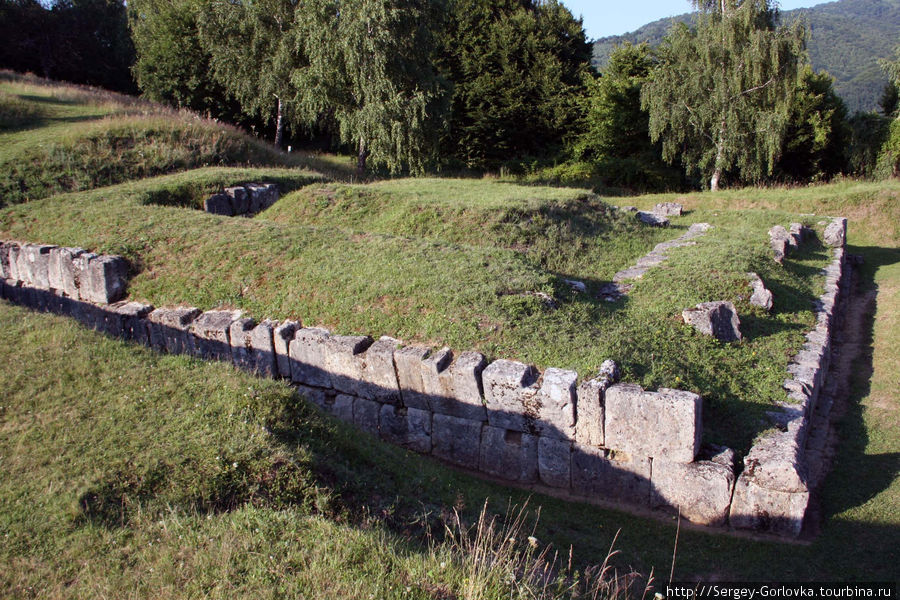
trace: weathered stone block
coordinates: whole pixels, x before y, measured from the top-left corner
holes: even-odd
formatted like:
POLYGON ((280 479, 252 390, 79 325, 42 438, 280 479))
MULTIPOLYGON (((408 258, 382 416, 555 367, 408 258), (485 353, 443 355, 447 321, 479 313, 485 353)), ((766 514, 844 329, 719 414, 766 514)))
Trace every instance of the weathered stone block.
POLYGON ((249 371, 253 370, 252 350, 250 337, 250 333, 256 325, 255 319, 250 318, 239 318, 232 322, 229 328, 229 340, 231 347, 232 360, 236 367, 249 371))
POLYGON ((657 203, 652 212, 658 215, 669 216, 681 216, 683 211, 683 205, 671 202, 666 202, 664 203, 657 203))
POLYGON ((158 350, 164 350, 171 354, 186 354, 191 352, 193 347, 191 334, 189 330, 191 323, 202 313, 199 309, 191 307, 179 307, 175 308, 158 308, 152 311, 147 317, 150 341, 152 347, 158 350))
POLYGON ((243 215, 249 213, 250 201, 247 190, 242 186, 232 186, 234 187, 225 188, 224 193, 230 200, 234 216, 243 215))
POLYGON ((107 304, 122 299, 125 295, 127 285, 128 265, 123 257, 110 255, 91 257, 84 267, 79 282, 79 294, 81 299, 93 302, 107 304))
POLYGON ((222 193, 211 196, 204 201, 204 211, 213 214, 227 216, 234 216, 234 209, 231 198, 226 194, 222 193))
POLYGON ((353 406, 353 423, 362 430, 377 435, 379 434, 379 415, 382 405, 376 401, 359 398, 355 398, 353 406))
POLYGON ((580 444, 599 447, 604 445, 604 419, 605 412, 604 399, 605 391, 610 385, 603 379, 592 379, 581 382, 577 390, 577 418, 575 440, 580 444))
POLYGON ((538 465, 538 437, 530 434, 517 431, 512 431, 485 425, 482 430, 479 470, 493 476, 512 481, 527 483, 537 482, 539 478, 538 465))
POLYGON ((10 274, 9 259, 9 253, 12 243, 4 242, 0 242, 0 280, 9 279, 13 279, 10 274))
POLYGON ((327 369, 326 359, 327 355, 326 344, 330 334, 327 330, 319 328, 301 328, 296 331, 294 339, 290 342, 289 349, 291 364, 291 377, 294 382, 307 385, 325 388, 331 387, 331 378, 327 369))
POLYGON ((698 395, 688 392, 663 388, 656 392, 645 391, 637 385, 616 384, 605 391, 605 443, 610 448, 626 452, 635 456, 645 456, 683 463, 692 463, 699 450, 702 431, 702 400, 698 395))
POLYGON ((329 394, 331 396, 331 400, 333 403, 333 392, 319 388, 310 387, 301 385, 295 386, 296 394, 300 396, 306 401, 317 406, 324 411, 327 411, 329 394))
POLYGON ((553 368, 547 368, 544 373, 537 396, 538 417, 535 424, 540 436, 572 441, 575 437, 575 417, 577 372, 553 368))
POLYGON ((232 362, 232 356, 229 335, 230 328, 233 322, 241 317, 240 311, 224 310, 213 310, 202 313, 190 326, 190 331, 193 337, 193 354, 204 359, 232 362))
POLYGON ((385 336, 382 336, 370 346, 361 357, 361 373, 363 385, 359 386, 360 395, 365 398, 388 404, 400 404, 400 390, 394 363, 394 354, 400 344, 399 340, 385 336))
POLYGON ((49 265, 50 251, 56 246, 35 244, 27 244, 22 247, 19 264, 20 277, 24 274, 23 281, 32 286, 40 290, 49 290, 49 265))
POLYGON ((267 183, 249 183, 244 186, 247 190, 249 197, 249 212, 256 213, 266 209, 273 205, 279 198, 279 190, 275 184, 267 183))
POLYGON ((127 340, 133 341, 141 344, 148 345, 149 339, 148 324, 146 318, 154 310, 153 306, 137 302, 123 301, 112 304, 108 307, 108 312, 119 316, 118 331, 114 334, 120 336, 127 340))
POLYGON ((352 396, 344 394, 340 394, 334 395, 326 394, 325 404, 324 409, 338 419, 347 423, 354 423, 353 413, 353 409, 356 398, 352 396))
POLYGON ((571 485, 571 468, 572 442, 568 441, 544 437, 538 437, 538 466, 541 482, 552 487, 569 489, 571 485))
POLYGON ((402 446, 411 450, 422 453, 430 453, 432 449, 432 415, 429 411, 386 404, 381 406, 379 427, 382 438, 390 443, 402 446))
POLYGON ((273 344, 278 375, 284 378, 291 378, 291 364, 290 351, 289 347, 295 336, 297 330, 302 325, 297 321, 288 320, 276 326, 273 331, 273 344))
POLYGON ((651 226, 666 227, 669 225, 669 220, 664 216, 649 212, 639 211, 635 214, 641 222, 651 226))
POLYGON ((770 244, 774 256, 774 260, 779 263, 782 263, 790 248, 790 244, 792 240, 790 235, 784 227, 776 225, 769 230, 770 244))
POLYGON ((446 415, 434 414, 432 424, 432 453, 437 457, 457 465, 468 467, 478 464, 480 449, 480 442, 482 422, 459 418, 446 415))
POLYGON ((275 376, 276 372, 276 356, 274 348, 274 338, 273 331, 276 323, 267 319, 255 326, 250 333, 250 344, 252 351, 251 357, 252 363, 252 370, 261 376, 270 378, 275 376))
POLYGON ((55 268, 59 269, 60 288, 65 295, 76 300, 81 300, 80 287, 84 271, 90 259, 97 256, 80 248, 57 248, 51 254, 51 265, 55 262, 55 268))
POLYGON ((584 496, 639 505, 649 505, 650 493, 651 463, 650 458, 635 458, 619 453, 613 453, 594 447, 577 444, 573 445, 572 460, 572 492, 584 496))
POLYGON ((741 340, 740 323, 736 310, 732 302, 722 301, 701 303, 690 309, 685 309, 682 313, 683 321, 704 334, 709 335, 726 342, 741 340))
POLYGON ((771 489, 758 484, 753 476, 745 471, 736 482, 730 510, 729 520, 732 527, 760 531, 766 531, 792 537, 798 537, 802 529, 803 520, 809 503, 809 491, 784 491, 771 489))
POLYGON ((4 267, 7 279, 15 282, 22 281, 22 280, 18 272, 18 262, 21 251, 21 246, 17 243, 11 242, 5 245, 5 250, 6 262, 4 267))
POLYGON ((748 273, 747 275, 750 281, 750 284, 753 291, 749 301, 751 305, 760 307, 769 312, 773 305, 773 293, 767 289, 758 274, 754 273, 748 273))
POLYGON ((363 382, 363 364, 362 355, 372 343, 372 338, 365 336, 337 336, 333 335, 326 338, 325 344, 326 358, 326 366, 331 382, 330 387, 336 390, 361 397, 368 386, 363 382))
POLYGON ((492 363, 485 368, 482 374, 488 421, 492 427, 533 433, 534 421, 537 416, 537 407, 534 400, 537 390, 538 372, 534 367, 517 362, 501 359, 492 363))
POLYGON ((825 229, 824 234, 824 240, 827 245, 834 247, 844 247, 846 240, 847 219, 843 218, 836 218, 829 223, 825 229))
POLYGON ((433 412, 475 420, 485 421, 487 417, 482 398, 480 376, 486 365, 486 359, 478 352, 464 352, 454 362, 452 352, 446 348, 431 355, 422 362, 423 374, 423 386, 433 412))
POLYGON ((402 399, 404 406, 430 411, 430 404, 423 380, 423 363, 431 353, 430 348, 418 345, 409 345, 394 351, 394 360, 402 399))
POLYGON ((693 523, 712 526, 726 525, 735 479, 733 468, 713 461, 700 461, 692 463, 673 463, 655 458, 652 464, 651 487, 651 507, 667 509, 680 512, 681 516, 693 523))

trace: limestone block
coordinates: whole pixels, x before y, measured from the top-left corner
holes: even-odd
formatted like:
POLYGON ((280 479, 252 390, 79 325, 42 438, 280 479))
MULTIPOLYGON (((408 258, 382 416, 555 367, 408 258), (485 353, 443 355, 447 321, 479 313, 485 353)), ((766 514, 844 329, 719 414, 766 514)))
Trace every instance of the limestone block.
POLYGON ((702 431, 702 398, 690 392, 662 388, 657 392, 644 391, 640 386, 629 384, 616 384, 605 391, 605 442, 607 447, 637 456, 659 458, 672 462, 691 463, 699 451, 702 431))
POLYGON ((730 510, 729 520, 732 527, 760 531, 766 531, 790 537, 798 537, 802 529, 803 520, 809 503, 809 491, 794 492, 775 490, 759 485, 755 478, 745 471, 736 482, 730 510))
POLYGON ((760 307, 769 312, 773 305, 773 293, 767 289, 758 274, 752 272, 747 274, 753 292, 749 301, 751 305, 760 307))
POLYGON ((213 214, 227 216, 234 216, 234 208, 231 199, 227 194, 222 193, 211 196, 204 201, 204 211, 213 214))
POLYGON ((268 208, 278 201, 279 197, 279 190, 275 184, 267 183, 249 183, 244 186, 248 192, 249 198, 249 212, 256 213, 268 208))
POLYGON ((805 242, 811 232, 807 227, 800 223, 790 223, 789 234, 792 239, 791 246, 794 248, 805 242))
POLYGON ((49 264, 50 252, 55 246, 35 244, 27 244, 22 247, 19 261, 20 269, 20 277, 24 273, 23 281, 37 289, 42 290, 49 290, 49 264))
POLYGON ((642 223, 653 226, 665 227, 669 225, 669 220, 664 216, 649 212, 639 211, 635 214, 642 223))
POLYGON ((419 345, 410 345, 396 350, 394 354, 397 375, 403 403, 405 406, 425 410, 430 410, 430 404, 423 380, 423 363, 431 353, 430 348, 419 345))
POLYGON ((787 492, 807 492, 808 471, 803 454, 803 444, 805 433, 803 407, 797 407, 797 417, 786 424, 786 431, 780 431, 767 435, 756 441, 744 459, 744 474, 751 476, 756 485, 767 488, 787 492))
POLYGON ((683 321, 706 335, 710 335, 726 342, 741 340, 740 323, 736 310, 732 302, 722 301, 699 303, 694 308, 686 309, 682 312, 683 321))
POLYGON ((400 344, 399 340, 385 336, 384 335, 367 348, 361 359, 362 369, 361 374, 364 385, 360 386, 360 395, 365 398, 388 404, 400 404, 400 390, 394 363, 394 354, 400 344))
POLYGON ((577 372, 548 367, 543 374, 539 390, 536 396, 538 413, 535 425, 540 436, 572 441, 575 437, 575 420, 577 372))
POLYGON ((430 453, 432 449, 432 416, 430 412, 418 409, 386 404, 380 407, 380 417, 379 426, 381 437, 390 443, 401 446, 420 453, 430 453))
POLYGON ((330 334, 327 330, 319 328, 301 328, 296 331, 294 339, 289 343, 289 351, 291 362, 291 377, 294 382, 306 385, 327 388, 331 387, 331 379, 328 372, 326 362, 326 342, 330 334))
POLYGON ((770 246, 773 252, 775 262, 782 263, 790 248, 791 236, 784 227, 776 225, 769 230, 770 246))
POLYGON ((324 407, 327 412, 338 419, 347 423, 354 423, 353 409, 356 398, 352 396, 344 394, 340 394, 334 395, 326 394, 325 403, 324 407))
POLYGON ((605 450, 589 446, 583 446, 577 443, 572 446, 572 493, 603 500, 621 501, 637 505, 649 505, 650 493, 651 463, 650 458, 634 458, 621 453, 611 453, 605 450))
POLYGON ((533 367, 519 362, 502 359, 492 363, 485 368, 482 374, 488 421, 492 427, 529 433, 533 433, 534 419, 538 416, 534 398, 537 393, 538 371, 533 367))
POLYGON ((152 347, 158 350, 164 350, 171 354, 183 354, 190 353, 193 347, 192 340, 189 330, 191 323, 202 313, 199 309, 191 307, 179 307, 175 308, 158 308, 152 311, 147 317, 150 341, 152 347))
POLYGON ((541 482, 552 487, 569 489, 571 485, 571 467, 572 445, 571 441, 562 440, 545 437, 538 437, 538 466, 541 482))
POLYGON ((18 263, 21 252, 21 247, 18 243, 10 242, 5 247, 5 254, 7 262, 5 264, 4 269, 6 273, 6 279, 13 281, 22 281, 22 280, 18 272, 18 263))
POLYGON ((424 361, 423 381, 433 412, 474 420, 487 421, 487 414, 482 400, 481 375, 487 364, 485 357, 478 352, 464 352, 454 361, 452 352, 448 349, 443 349, 424 361))
POLYGON ((137 302, 126 301, 122 301, 117 303, 111 304, 108 308, 108 313, 118 315, 119 319, 118 325, 119 331, 114 334, 123 337, 124 339, 134 341, 141 344, 148 345, 149 339, 148 325, 146 319, 149 314, 153 311, 153 306, 137 302))
POLYGON ((234 187, 225 188, 224 193, 230 200, 234 216, 243 215, 249 213, 250 203, 249 196, 247 190, 242 186, 232 186, 234 187))
POLYGON ((847 225, 847 219, 843 218, 836 218, 829 223, 825 229, 824 234, 824 240, 826 244, 832 247, 837 247, 841 248, 845 246, 847 225))
POLYGON ((329 396, 331 396, 331 402, 333 402, 334 393, 320 388, 316 388, 300 385, 295 386, 297 396, 301 396, 304 400, 317 406, 324 411, 328 409, 329 396))
POLYGON ((434 414, 432 422, 432 454, 451 463, 461 466, 470 467, 478 464, 480 452, 480 443, 482 422, 459 418, 446 415, 434 414))
POLYGON ((362 398, 355 398, 353 406, 353 423, 360 429, 378 436, 379 432, 379 416, 382 405, 374 400, 369 400, 362 398))
POLYGON ((232 360, 236 367, 249 371, 253 370, 252 350, 250 337, 250 333, 256 325, 255 319, 250 318, 239 318, 232 322, 229 328, 229 340, 231 347, 232 360))
POLYGON ((250 345, 252 349, 252 370, 261 376, 269 378, 274 377, 276 373, 276 356, 274 346, 274 336, 273 331, 276 323, 267 319, 255 326, 250 333, 250 345))
POLYGON ((84 270, 90 258, 97 256, 80 248, 58 248, 51 252, 51 266, 59 270, 60 288, 65 295, 76 300, 81 299, 80 288, 84 270), (87 257, 86 261, 81 257, 87 257))
POLYGON ((604 446, 604 417, 605 411, 604 400, 605 390, 610 386, 604 379, 590 379, 582 382, 577 389, 577 418, 575 440, 581 444, 591 446, 604 446))
POLYGON ((372 338, 365 336, 339 336, 333 335, 326 338, 324 346, 326 354, 325 360, 326 368, 331 380, 330 387, 336 390, 361 397, 368 386, 363 381, 363 362, 362 355, 372 343, 372 338))
POLYGON ((297 329, 302 325, 297 321, 287 320, 275 327, 273 331, 273 344, 278 375, 284 378, 291 378, 291 360, 289 347, 295 336, 297 329))
POLYGON ((128 265, 123 257, 111 255, 103 255, 90 258, 84 267, 79 282, 79 294, 81 299, 93 302, 107 304, 122 299, 125 295, 127 285, 128 265))
POLYGON ((651 507, 656 508, 671 509, 692 523, 713 526, 724 526, 727 521, 735 477, 733 468, 713 461, 700 461, 692 463, 673 463, 655 458, 652 464, 651 487, 651 507))
POLYGON ((202 313, 190 326, 190 332, 193 337, 193 354, 203 359, 232 362, 232 355, 229 334, 230 328, 233 322, 241 317, 240 311, 224 310, 213 310, 202 313))
POLYGON ((670 202, 656 204, 652 212, 657 215, 670 216, 682 216, 683 206, 682 204, 670 202))
POLYGON ((711 224, 707 223, 694 223, 688 228, 688 232, 682 237, 688 239, 699 236, 704 234, 708 231, 713 228, 711 224))
POLYGON ((480 454, 479 470, 493 476, 512 481, 527 483, 537 482, 539 478, 538 465, 538 437, 530 434, 517 431, 512 431, 485 425, 482 431, 480 454))
MULTIPOLYGON (((48 262, 48 285, 50 289, 64 291, 64 286, 62 277, 61 256, 61 252, 67 249, 56 247, 52 247, 49 253, 48 262)), ((2 262, 2 245, 0 245, 0 271, 3 271, 2 262)))

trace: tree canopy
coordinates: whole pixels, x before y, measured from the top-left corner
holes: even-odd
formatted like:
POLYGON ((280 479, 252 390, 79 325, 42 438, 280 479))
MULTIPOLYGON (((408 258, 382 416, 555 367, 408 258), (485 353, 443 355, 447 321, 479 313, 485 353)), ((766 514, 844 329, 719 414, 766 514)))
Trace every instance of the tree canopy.
POLYGON ((657 51, 658 64, 641 91, 642 105, 650 113, 650 138, 662 141, 663 158, 671 163, 679 158, 689 173, 709 178, 710 189, 717 189, 724 174, 733 173, 743 181, 753 181, 771 173, 782 144, 801 65, 804 61, 805 28, 798 22, 786 27, 776 26, 777 10, 766 0, 697 1, 700 12, 694 27, 677 24, 657 51))

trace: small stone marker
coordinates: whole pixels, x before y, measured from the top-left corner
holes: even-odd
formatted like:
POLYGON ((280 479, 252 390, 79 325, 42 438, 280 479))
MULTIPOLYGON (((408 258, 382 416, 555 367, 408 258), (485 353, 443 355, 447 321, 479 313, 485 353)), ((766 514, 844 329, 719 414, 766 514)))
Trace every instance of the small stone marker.
POLYGON ((836 218, 829 223, 825 229, 824 236, 825 243, 832 247, 842 247, 845 245, 846 237, 847 218, 836 218))
POLYGON ((722 341, 729 342, 741 340, 740 323, 736 310, 732 302, 722 301, 700 303, 693 308, 682 311, 682 317, 685 322, 704 334, 713 336, 722 341))
POLYGON ((752 272, 747 274, 752 288, 753 292, 749 301, 751 305, 763 308, 768 312, 773 307, 773 295, 771 291, 767 289, 758 274, 752 272))
POLYGON ((770 245, 774 254, 774 260, 780 264, 782 263, 789 250, 792 239, 790 235, 786 229, 779 225, 775 225, 769 231, 770 245))
POLYGON ((681 216, 683 211, 683 206, 682 204, 670 202, 656 204, 652 212, 655 214, 665 216, 681 216))
POLYGON ((651 226, 666 227, 669 225, 669 220, 664 216, 649 212, 639 211, 635 214, 641 222, 651 226))

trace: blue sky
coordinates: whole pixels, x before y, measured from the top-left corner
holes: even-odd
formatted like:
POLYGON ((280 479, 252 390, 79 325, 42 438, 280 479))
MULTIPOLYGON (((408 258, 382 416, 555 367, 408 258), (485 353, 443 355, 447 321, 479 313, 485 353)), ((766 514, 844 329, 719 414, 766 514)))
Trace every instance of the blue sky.
MULTIPOLYGON (((561 0, 573 13, 576 17, 583 16, 585 29, 589 40, 612 35, 617 35, 633 31, 649 22, 691 11, 693 5, 687 0, 634 0, 634 4, 620 0, 561 0)), ((821 4, 824 0, 783 0, 780 4, 782 11, 821 4)))

